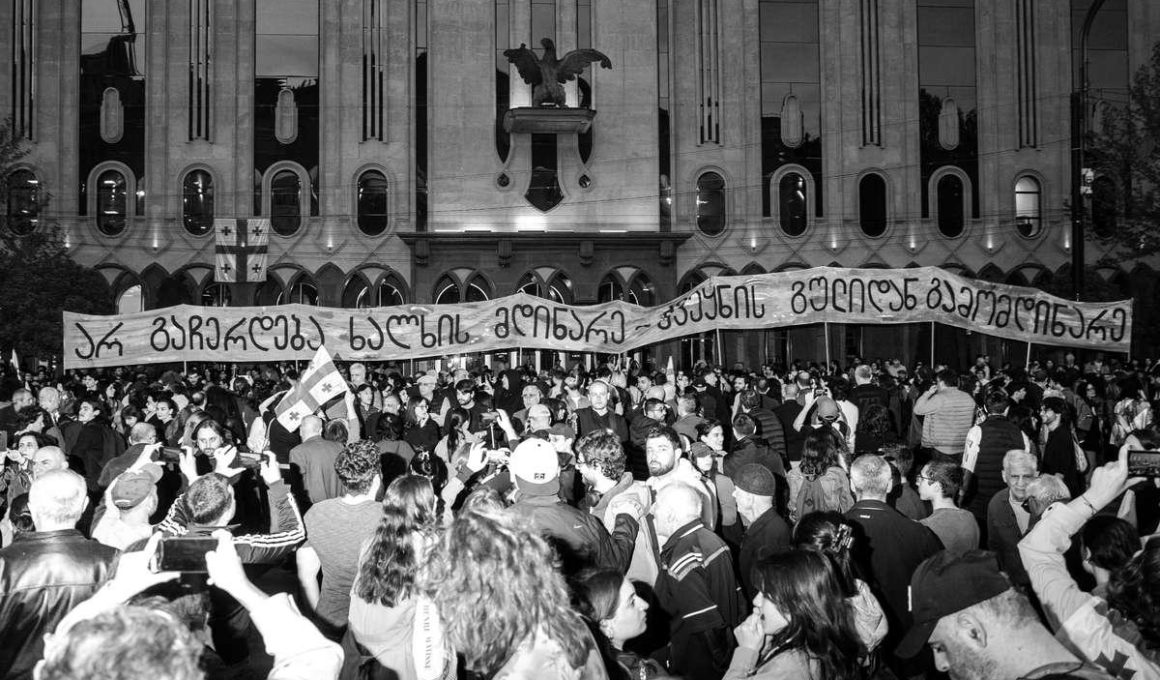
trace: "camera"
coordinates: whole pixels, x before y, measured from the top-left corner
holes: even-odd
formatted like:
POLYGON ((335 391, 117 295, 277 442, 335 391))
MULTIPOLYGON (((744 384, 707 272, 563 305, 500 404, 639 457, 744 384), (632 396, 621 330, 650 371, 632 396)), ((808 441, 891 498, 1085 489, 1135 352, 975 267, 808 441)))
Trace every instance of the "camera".
POLYGON ((1151 479, 1160 478, 1160 451, 1136 450, 1128 450, 1128 473, 1130 477, 1145 477, 1151 479))
POLYGON ((215 538, 207 536, 177 536, 175 537, 163 537, 158 545, 155 571, 176 571, 188 573, 207 573, 205 554, 209 551, 216 549, 218 542, 215 538))

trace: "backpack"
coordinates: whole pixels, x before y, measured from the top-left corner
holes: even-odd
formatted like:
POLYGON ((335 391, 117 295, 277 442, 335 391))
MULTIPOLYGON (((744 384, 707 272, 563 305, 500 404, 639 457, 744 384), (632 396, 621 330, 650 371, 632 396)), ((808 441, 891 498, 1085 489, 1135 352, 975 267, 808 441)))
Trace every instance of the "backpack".
POLYGON ((830 467, 825 474, 805 478, 796 500, 796 516, 799 521, 806 515, 814 512, 829 511, 844 513, 854 505, 848 477, 840 467, 830 467))

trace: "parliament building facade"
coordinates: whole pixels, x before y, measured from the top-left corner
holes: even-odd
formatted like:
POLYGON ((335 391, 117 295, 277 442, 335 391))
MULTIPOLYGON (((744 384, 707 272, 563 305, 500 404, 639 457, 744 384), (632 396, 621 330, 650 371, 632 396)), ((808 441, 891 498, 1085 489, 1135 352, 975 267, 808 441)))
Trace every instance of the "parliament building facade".
MULTIPOLYGON (((820 266, 895 268, 933 264, 974 278, 1045 287, 1071 276, 1072 113, 1081 26, 1092 0, 104 0, 10 0, 0 4, 0 101, 30 150, 8 174, 7 228, 25 232, 57 225, 75 259, 103 271, 121 312, 182 304, 246 306, 292 302, 348 308, 487 300, 521 291, 575 305, 618 299, 659 305, 713 275, 763 273, 820 266), (524 43, 542 55, 541 38, 553 39, 559 54, 590 47, 609 57, 611 69, 595 63, 564 87, 568 105, 595 116, 538 115, 529 86, 503 53, 524 43), (249 283, 216 282, 214 219, 270 219, 267 280, 249 283)), ((836 359, 850 354, 919 356, 933 343, 950 359, 981 351, 1016 352, 1009 344, 946 329, 856 327, 805 327, 673 341, 671 352, 726 361, 821 357, 828 342, 836 359)), ((1160 28, 1160 4, 1152 0, 1107 0, 1088 37, 1089 109, 1126 103, 1130 76, 1149 59, 1160 28)), ((1099 270, 1127 296, 1156 299, 1153 269, 1132 263, 1099 270)), ((1097 176, 1092 191, 1115 201, 1115 182, 1097 176)), ((1088 263, 1105 253, 1089 242, 1088 263)))

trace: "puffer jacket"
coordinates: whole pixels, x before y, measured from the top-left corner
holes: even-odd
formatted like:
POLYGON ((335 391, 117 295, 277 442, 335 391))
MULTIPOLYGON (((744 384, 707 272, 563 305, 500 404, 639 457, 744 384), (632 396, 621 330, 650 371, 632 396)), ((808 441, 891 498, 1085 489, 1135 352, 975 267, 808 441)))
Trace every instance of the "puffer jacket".
POLYGON ((11 680, 25 680, 31 678, 35 664, 42 658, 44 650, 44 635, 53 631, 61 620, 75 607, 92 596, 113 573, 119 552, 115 549, 85 538, 78 530, 66 530, 31 532, 18 536, 11 545, 0 551, 0 678, 11 680))

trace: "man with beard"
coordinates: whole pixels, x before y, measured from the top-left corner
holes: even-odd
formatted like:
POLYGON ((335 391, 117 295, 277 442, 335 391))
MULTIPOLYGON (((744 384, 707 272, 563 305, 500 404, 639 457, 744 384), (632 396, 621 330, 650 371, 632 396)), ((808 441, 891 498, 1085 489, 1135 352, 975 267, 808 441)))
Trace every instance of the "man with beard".
POLYGON ((929 642, 933 652, 935 666, 955 680, 988 680, 992 678, 1030 678, 1063 677, 1087 680, 1111 680, 1111 676, 1077 658, 1041 624, 1029 601, 1016 590, 1000 570, 993 553, 974 550, 958 555, 944 550, 923 562, 912 577, 910 591, 914 624, 896 649, 899 656, 913 657, 929 642))
POLYGON ((688 459, 680 457, 680 446, 679 435, 668 426, 657 426, 648 432, 645 442, 645 452, 649 475, 647 483, 655 494, 673 483, 682 482, 694 489, 701 495, 701 523, 712 531, 716 527, 717 513, 716 504, 712 494, 700 474, 688 459))

